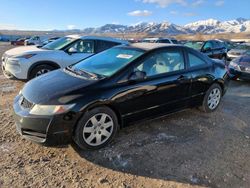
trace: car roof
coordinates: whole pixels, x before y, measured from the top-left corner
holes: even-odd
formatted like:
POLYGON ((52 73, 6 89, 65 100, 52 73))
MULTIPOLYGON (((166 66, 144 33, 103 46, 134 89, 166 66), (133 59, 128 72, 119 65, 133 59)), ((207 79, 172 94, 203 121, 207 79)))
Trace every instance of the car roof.
POLYGON ((159 37, 157 38, 145 38, 142 40, 165 40, 163 39, 172 40, 177 40, 174 38, 167 38, 159 37))
POLYGON ((129 44, 128 47, 140 49, 145 51, 149 51, 155 49, 163 47, 168 47, 172 46, 176 47, 179 46, 184 47, 181 45, 172 44, 160 43, 131 43, 133 44, 129 44))
POLYGON ((66 37, 69 37, 77 39, 80 39, 87 40, 85 39, 90 40, 100 40, 112 42, 123 44, 129 44, 129 42, 128 41, 115 38, 110 37, 94 36, 87 36, 73 35, 69 35, 66 37))

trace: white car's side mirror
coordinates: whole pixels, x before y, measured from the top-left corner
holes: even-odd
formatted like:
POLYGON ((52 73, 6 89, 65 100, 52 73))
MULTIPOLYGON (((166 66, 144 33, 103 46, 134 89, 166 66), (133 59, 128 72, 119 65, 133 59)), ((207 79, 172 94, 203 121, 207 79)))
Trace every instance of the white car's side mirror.
POLYGON ((77 49, 73 47, 72 47, 68 49, 68 53, 72 54, 73 53, 77 53, 77 49))

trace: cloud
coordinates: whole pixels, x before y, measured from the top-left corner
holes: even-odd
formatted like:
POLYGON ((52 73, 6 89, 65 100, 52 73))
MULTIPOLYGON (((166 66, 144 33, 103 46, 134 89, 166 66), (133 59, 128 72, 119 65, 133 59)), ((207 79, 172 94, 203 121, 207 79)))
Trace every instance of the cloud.
POLYGON ((67 25, 67 29, 70 30, 72 30, 76 28, 76 26, 74 25, 67 25))
POLYGON ((175 15, 179 14, 178 13, 178 11, 170 11, 170 14, 175 15))
POLYGON ((136 11, 129 12, 128 15, 131 16, 145 16, 143 17, 149 16, 153 13, 152 12, 147 10, 134 10, 136 11))
POLYGON ((188 17, 192 17, 198 15, 196 13, 188 12, 186 13, 184 13, 183 16, 188 17))
POLYGON ((119 25, 121 23, 117 21, 113 21, 112 24, 117 25, 119 25))
POLYGON ((192 5, 192 6, 196 7, 201 5, 206 1, 202 0, 197 0, 193 2, 192 5))
POLYGON ((0 23, 0 30, 16 30, 17 28, 15 25, 11 24, 0 23))
POLYGON ((219 0, 215 2, 215 6, 223 6, 224 4, 224 0, 219 0))
POLYGON ((186 0, 140 0, 144 3, 151 3, 156 4, 163 8, 164 8, 170 5, 171 4, 179 4, 184 6, 188 5, 187 4, 186 0))

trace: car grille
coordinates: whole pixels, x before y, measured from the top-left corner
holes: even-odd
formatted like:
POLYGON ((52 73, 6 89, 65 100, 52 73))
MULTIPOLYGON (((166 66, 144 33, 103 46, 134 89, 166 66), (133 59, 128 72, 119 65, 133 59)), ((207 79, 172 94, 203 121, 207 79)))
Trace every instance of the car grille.
POLYGON ((27 109, 31 109, 32 108, 34 104, 30 102, 26 99, 24 98, 26 97, 21 96, 21 97, 19 101, 20 106, 23 108, 27 109))

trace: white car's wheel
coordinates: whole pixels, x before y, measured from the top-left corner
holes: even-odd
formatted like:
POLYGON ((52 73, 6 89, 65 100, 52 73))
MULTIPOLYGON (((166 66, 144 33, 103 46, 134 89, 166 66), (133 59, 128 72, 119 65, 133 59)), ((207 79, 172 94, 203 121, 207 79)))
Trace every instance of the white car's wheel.
POLYGON ((55 68, 55 67, 48 65, 40 65, 36 67, 31 71, 31 73, 29 79, 32 79, 36 77, 40 76, 49 72, 56 69, 55 68))

